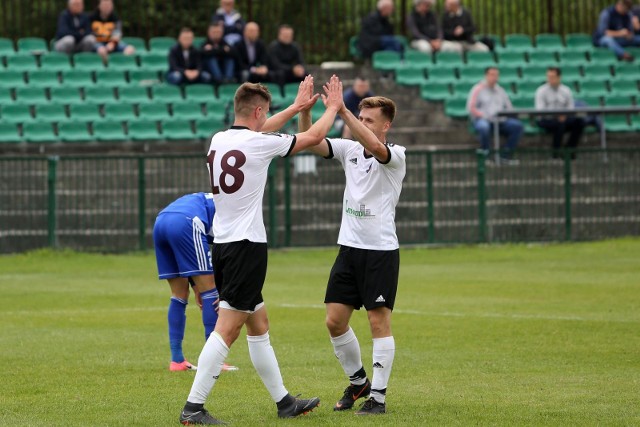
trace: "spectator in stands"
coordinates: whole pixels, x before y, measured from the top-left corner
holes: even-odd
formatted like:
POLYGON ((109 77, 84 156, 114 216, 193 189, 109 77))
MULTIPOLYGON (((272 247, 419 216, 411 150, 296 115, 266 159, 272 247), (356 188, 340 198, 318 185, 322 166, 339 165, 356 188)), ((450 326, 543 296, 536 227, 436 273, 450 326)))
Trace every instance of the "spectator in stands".
MULTIPOLYGON (((343 95, 344 103, 347 109, 352 112, 353 116, 359 117, 359 106, 361 101, 365 98, 374 96, 373 92, 370 89, 370 82, 364 77, 360 76, 356 76, 352 87, 344 91, 343 95)), ((336 123, 337 129, 342 128, 342 138, 352 139, 352 135, 350 130, 344 123, 341 118, 337 118, 336 123)))
MULTIPOLYGON (((563 115, 558 116, 543 116, 538 121, 538 125, 553 135, 552 142, 552 151, 554 159, 560 157, 560 150, 562 146, 563 134, 570 133, 566 146, 573 150, 577 147, 585 127, 585 121, 579 117, 563 115)), ((535 99, 535 105, 537 110, 562 109, 571 109, 575 108, 574 99, 571 89, 561 83, 561 69, 554 67, 549 67, 547 71, 547 83, 537 89, 535 99)), ((575 158, 575 153, 572 153, 570 157, 575 158)))
POLYGON ((193 45, 194 37, 193 31, 189 28, 182 28, 178 38, 178 43, 170 49, 168 57, 169 65, 169 71, 166 77, 167 82, 174 85, 200 83, 211 83, 211 75, 203 69, 200 53, 193 45))
POLYGON ((299 46, 294 41, 294 31, 291 26, 284 24, 279 26, 277 38, 269 45, 268 54, 270 68, 277 77, 278 83, 283 84, 303 81, 306 74, 302 52, 299 46))
POLYGON ((243 37, 234 47, 234 51, 237 63, 239 78, 240 82, 250 82, 254 83, 263 82, 268 82, 272 80, 272 76, 268 67, 268 61, 267 50, 265 45, 260 38, 260 29, 257 23, 253 22, 248 22, 244 28, 243 37))
POLYGON ((399 52, 403 52, 403 45, 395 38, 393 26, 389 19, 394 9, 394 5, 393 0, 378 0, 377 5, 377 9, 362 19, 358 42, 360 50, 364 58, 370 58, 375 51, 384 50, 389 50, 399 52))
POLYGON ((624 50, 624 47, 640 46, 640 34, 636 35, 633 22, 633 16, 631 12, 632 3, 631 0, 618 0, 615 4, 603 10, 600 15, 597 29, 594 33, 593 40, 595 46, 606 47, 613 51, 619 59, 627 61, 633 61, 633 56, 624 50))
POLYGON ((476 29, 470 13, 460 4, 460 0, 445 0, 445 11, 442 17, 442 29, 444 36, 444 40, 452 43, 453 45, 450 49, 461 53, 464 51, 489 51, 489 48, 484 44, 475 40, 474 35, 476 29))
POLYGON ((201 47, 201 53, 203 65, 210 74, 214 83, 218 84, 232 82, 235 78, 235 62, 232 49, 223 38, 224 34, 223 26, 219 24, 211 24, 208 29, 207 38, 203 43, 201 47))
POLYGON ((100 0, 97 9, 90 17, 92 31, 97 41, 96 48, 98 54, 102 57, 104 62, 107 63, 109 54, 115 52, 131 55, 135 53, 135 48, 121 41, 122 35, 122 23, 114 12, 114 7, 113 0, 100 0))
MULTIPOLYGON (((505 90, 498 84, 499 76, 499 70, 495 67, 488 67, 485 71, 485 79, 474 86, 468 96, 467 107, 474 127, 477 132, 482 150, 488 153, 490 149, 497 113, 504 110, 512 109, 512 104, 505 90)), ((499 126, 499 133, 507 137, 506 149, 501 152, 502 159, 507 163, 512 163, 512 157, 524 130, 523 124, 518 119, 502 117, 498 120, 499 126)))
POLYGON ((429 53, 440 51, 458 51, 457 45, 442 38, 442 32, 436 14, 434 10, 435 0, 414 0, 414 6, 411 12, 407 16, 406 23, 412 38, 411 45, 413 48, 422 52, 429 53))
POLYGON ((240 13, 234 8, 235 4, 235 0, 220 0, 220 6, 212 17, 211 24, 217 25, 218 24, 222 24, 224 29, 224 39, 226 43, 232 46, 239 42, 242 38, 245 25, 245 22, 242 18, 240 13))
POLYGON ((71 54, 78 52, 90 52, 95 50, 96 39, 92 33, 91 26, 91 22, 88 15, 84 11, 84 4, 83 0, 68 0, 68 7, 60 13, 57 24, 55 51, 71 54))

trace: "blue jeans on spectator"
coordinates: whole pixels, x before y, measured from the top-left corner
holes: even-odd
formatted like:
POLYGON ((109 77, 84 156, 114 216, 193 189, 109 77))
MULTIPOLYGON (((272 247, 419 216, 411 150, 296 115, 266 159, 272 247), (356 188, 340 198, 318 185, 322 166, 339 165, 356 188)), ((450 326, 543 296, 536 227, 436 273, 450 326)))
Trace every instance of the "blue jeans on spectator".
POLYGON ((207 68, 212 77, 214 82, 229 81, 234 79, 235 71, 235 64, 233 58, 210 58, 206 63, 207 68))
POLYGON ((402 53, 403 49, 402 43, 394 36, 380 36, 380 50, 387 50, 394 51, 402 53))
POLYGON ((605 36, 599 39, 597 44, 601 47, 606 47, 615 52, 616 56, 620 59, 625 53, 624 47, 640 46, 640 35, 636 35, 630 39, 625 38, 605 36))
MULTIPOLYGON (((521 121, 511 118, 507 118, 507 119, 499 123, 499 134, 507 137, 507 143, 505 148, 503 157, 510 157, 515 150, 522 135, 524 130, 524 127, 521 121)), ((493 122, 486 119, 481 118, 474 121, 473 125, 478 134, 480 143, 482 149, 488 151, 491 149, 491 142, 493 139, 493 135, 494 127, 493 122)))
POLYGON ((206 84, 211 83, 211 75, 206 71, 201 71, 196 79, 192 80, 188 80, 183 72, 177 71, 171 71, 167 73, 166 78, 167 83, 175 85, 187 84, 204 83, 206 84))

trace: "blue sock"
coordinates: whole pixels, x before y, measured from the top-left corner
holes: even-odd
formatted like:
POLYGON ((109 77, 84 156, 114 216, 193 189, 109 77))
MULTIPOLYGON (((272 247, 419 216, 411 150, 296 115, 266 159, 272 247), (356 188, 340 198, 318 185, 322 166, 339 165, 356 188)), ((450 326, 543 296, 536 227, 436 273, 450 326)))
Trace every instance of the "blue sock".
POLYGON ((182 349, 182 345, 186 322, 186 311, 187 301, 175 297, 171 297, 168 313, 168 319, 169 339, 172 361, 179 363, 185 360, 182 349))
POLYGON ((205 331, 205 340, 207 340, 214 329, 218 318, 218 314, 215 310, 214 303, 219 297, 217 289, 214 289, 201 293, 202 305, 202 319, 205 331))

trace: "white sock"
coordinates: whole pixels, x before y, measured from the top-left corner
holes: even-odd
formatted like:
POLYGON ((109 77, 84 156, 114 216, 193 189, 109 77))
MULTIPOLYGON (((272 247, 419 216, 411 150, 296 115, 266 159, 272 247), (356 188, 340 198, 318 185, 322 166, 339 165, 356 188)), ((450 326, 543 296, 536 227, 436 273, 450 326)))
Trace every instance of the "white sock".
POLYGON ((192 387, 188 398, 188 402, 202 404, 204 404, 209 394, 220 374, 224 361, 228 355, 229 349, 222 338, 218 333, 213 332, 205 344, 198 360, 198 367, 192 387))
POLYGON ((371 396, 379 403, 385 403, 386 390, 393 363, 395 351, 395 342, 393 336, 382 338, 373 338, 373 366, 372 387, 371 396))
POLYGON ((364 373, 359 343, 353 329, 350 327, 346 333, 340 336, 330 338, 334 348, 334 353, 338 359, 346 375, 350 378, 350 382, 356 385, 363 385, 366 380, 366 373, 364 373))
POLYGON ((247 336, 248 346, 251 360, 255 368, 274 401, 278 402, 288 395, 288 392, 284 386, 278 363, 273 348, 270 343, 269 334, 268 332, 260 336, 247 336))

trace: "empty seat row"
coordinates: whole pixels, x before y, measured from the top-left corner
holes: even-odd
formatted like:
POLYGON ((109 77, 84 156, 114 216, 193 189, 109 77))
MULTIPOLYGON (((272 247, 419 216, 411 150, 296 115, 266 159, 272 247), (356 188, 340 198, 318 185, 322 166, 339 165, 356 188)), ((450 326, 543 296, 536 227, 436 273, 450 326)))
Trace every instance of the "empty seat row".
MULTIPOLYGON (((42 38, 34 37, 25 37, 17 40, 14 47, 14 43, 11 39, 5 38, 0 38, 0 56, 13 56, 19 54, 38 54, 47 53, 54 50, 53 48, 55 41, 53 40, 48 41, 42 38)), ((137 37, 124 37, 123 42, 134 46, 138 54, 144 54, 148 52, 155 53, 164 53, 177 43, 176 39, 172 37, 154 37, 149 40, 148 48, 144 39, 137 37)), ((203 37, 198 37, 194 40, 194 44, 200 45, 204 39, 203 37)))
POLYGON ((104 64, 101 57, 94 53, 79 53, 71 56, 61 53, 51 53, 40 57, 32 55, 9 56, 2 63, 6 69, 18 71, 31 71, 39 68, 54 71, 64 71, 72 69, 87 70, 93 71, 107 69, 127 71, 134 71, 140 69, 148 71, 165 72, 168 70, 168 64, 167 53, 155 53, 142 56, 118 54, 110 54, 108 63, 104 64))

